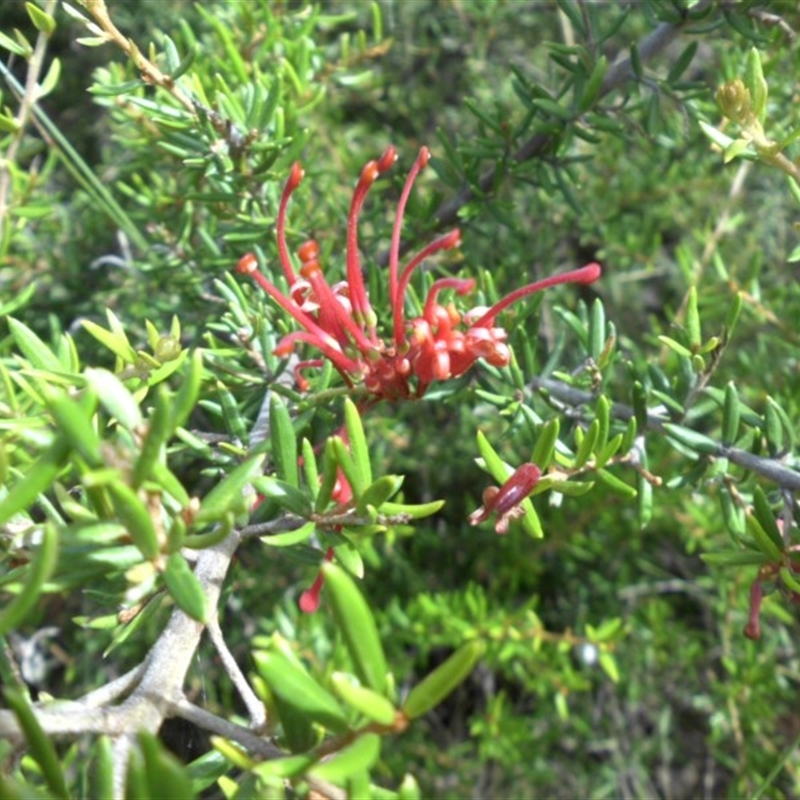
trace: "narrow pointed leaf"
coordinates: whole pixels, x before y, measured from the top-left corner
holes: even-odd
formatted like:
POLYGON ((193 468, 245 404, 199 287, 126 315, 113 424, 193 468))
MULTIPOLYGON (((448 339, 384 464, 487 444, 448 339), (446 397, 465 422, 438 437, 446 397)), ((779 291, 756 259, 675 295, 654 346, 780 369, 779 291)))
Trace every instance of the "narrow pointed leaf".
POLYGON ((221 519, 228 510, 238 511, 242 506, 245 487, 260 473, 264 458, 262 454, 248 459, 234 469, 231 473, 209 492, 203 500, 196 519, 198 523, 212 522, 221 519))
POLYGON ((778 551, 782 551, 785 545, 776 521, 775 516, 764 492, 760 486, 756 486, 753 491, 754 515, 761 527, 766 533, 774 544, 778 551))
POLYGON ((51 349, 27 326, 12 317, 8 317, 9 328, 17 346, 25 357, 35 369, 56 373, 63 371, 63 366, 51 349))
POLYGON ((409 504, 389 502, 384 502, 380 510, 381 514, 390 517, 400 517, 409 520, 420 519, 428 517, 438 512, 444 506, 445 500, 437 500, 422 504, 409 504))
POLYGON ((189 363, 181 382, 180 388, 170 404, 172 414, 171 427, 171 432, 184 425, 188 419, 198 400, 202 381, 203 371, 202 351, 198 349, 193 351, 187 359, 189 363))
POLYGON ((436 706, 461 684, 472 671, 484 652, 484 643, 479 640, 473 640, 463 645, 444 662, 412 689, 402 707, 403 713, 410 719, 421 717, 436 706))
POLYGON ((339 567, 327 561, 322 568, 337 627, 341 632, 358 676, 363 685, 382 695, 387 691, 387 665, 374 618, 364 598, 351 578, 339 567))
POLYGON ((17 514, 25 510, 34 503, 38 496, 49 488, 66 462, 70 451, 70 446, 66 438, 62 435, 40 456, 21 478, 14 485, 0 503, 0 524, 3 524, 17 514))
POLYGON ((726 387, 723 406, 722 435, 723 444, 730 446, 735 442, 738 434, 740 419, 740 405, 738 395, 733 382, 729 382, 726 387))
POLYGON ((310 775, 321 780, 329 781, 335 784, 342 784, 356 773, 368 770, 374 766, 380 756, 381 738, 378 734, 372 733, 359 735, 356 741, 340 750, 328 759, 316 766, 310 771, 310 775))
POLYGON ((273 499, 284 509, 301 517, 309 517, 312 512, 312 503, 304 491, 272 476, 260 476, 252 482, 258 492, 269 498, 273 499))
POLYGON ((275 464, 276 476, 296 489, 299 485, 297 440, 289 413, 284 402, 277 394, 273 394, 270 400, 270 433, 272 445, 272 456, 275 464))
POLYGON ((344 404, 345 424, 348 436, 349 450, 359 477, 360 490, 356 490, 356 485, 352 486, 358 496, 373 480, 368 448, 362 422, 357 408, 350 398, 346 398, 344 404))
POLYGON ((723 551, 719 552, 704 553, 700 555, 701 560, 713 566, 728 567, 738 567, 755 565, 760 566, 768 562, 768 558, 763 553, 742 551, 723 551))
POLYGON ((111 496, 116 515, 124 525, 133 542, 147 560, 155 559, 159 552, 159 544, 153 520, 147 507, 135 491, 119 480, 107 484, 111 496))
POLYGON ((168 557, 166 569, 163 574, 164 581, 170 594, 177 604, 184 612, 197 621, 204 623, 208 622, 208 612, 207 599, 201 583, 195 575, 184 557, 179 552, 174 552, 168 557))
POLYGON ((69 798, 69 794, 59 758, 52 739, 42 728, 33 710, 24 696, 9 686, 3 690, 6 702, 14 714, 24 734, 29 754, 38 764, 50 792, 58 798, 69 798))
POLYGON ((285 702, 314 720, 336 732, 341 732, 347 729, 348 725, 345 713, 333 696, 328 692, 304 670, 279 653, 273 652, 262 652, 253 654, 257 669, 274 694, 280 696, 285 702))
POLYGON ((103 369, 86 369, 85 374, 88 385, 91 386, 98 398, 101 405, 128 430, 132 431, 142 424, 143 420, 141 411, 136 400, 115 374, 103 369))
POLYGON ((143 482, 151 477, 155 465, 161 457, 171 432, 171 412, 169 400, 166 391, 162 386, 155 393, 155 406, 148 421, 147 430, 142 442, 141 450, 133 466, 131 482, 134 489, 139 488, 143 482))
POLYGON ((357 512, 360 516, 366 514, 369 505, 380 511, 384 503, 398 492, 402 485, 403 481, 403 476, 387 475, 378 479, 371 484, 367 488, 358 499, 357 512))
POLYGON ((545 424, 542 428, 537 439, 531 459, 532 463, 536 464, 541 470, 544 475, 552 459, 558 438, 560 427, 559 418, 554 418, 545 424))
POLYGON ((58 543, 58 535, 56 527, 51 523, 44 525, 41 543, 33 558, 29 568, 26 582, 20 592, 11 600, 5 603, 0 612, 0 638, 18 628, 27 615, 36 605, 40 598, 43 585, 53 573, 56 564, 58 543))
POLYGON ((67 439, 71 447, 78 452, 81 456, 90 466, 95 468, 103 466, 103 459, 101 455, 100 439, 92 424, 90 417, 81 405, 66 394, 63 390, 45 386, 41 389, 47 406, 55 421, 60 433, 67 439))
MULTIPOLYGON (((600 421, 595 418, 584 433, 583 439, 579 442, 574 460, 574 468, 580 468, 585 466, 593 452, 600 432, 600 421)), ((576 435, 576 443, 579 439, 576 435)))
POLYGON ((335 691, 346 704, 364 716, 377 723, 388 726, 394 722, 396 712, 393 704, 386 698, 370 689, 354 684, 350 677, 342 673, 334 672, 330 679, 335 691))

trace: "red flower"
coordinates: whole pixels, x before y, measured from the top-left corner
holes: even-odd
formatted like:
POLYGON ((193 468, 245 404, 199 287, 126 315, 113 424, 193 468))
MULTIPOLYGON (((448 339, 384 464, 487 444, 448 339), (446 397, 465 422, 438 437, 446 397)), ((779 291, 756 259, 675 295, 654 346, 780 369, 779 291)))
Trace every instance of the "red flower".
MULTIPOLYGON (((429 151, 423 146, 407 178, 398 205, 390 247, 388 274, 388 290, 392 326, 383 339, 378 333, 378 320, 366 291, 359 258, 357 228, 359 215, 370 186, 396 161, 396 149, 390 146, 378 161, 371 161, 364 167, 354 193, 348 218, 346 249, 346 281, 329 285, 318 260, 319 249, 315 241, 307 241, 298 251, 301 264, 299 275, 294 271, 285 240, 286 212, 289 198, 304 176, 299 163, 294 165, 283 192, 277 217, 277 241, 280 262, 290 291, 285 295, 259 271, 256 257, 250 252, 239 260, 237 270, 252 277, 302 328, 282 338, 275 351, 277 355, 288 355, 299 342, 311 345, 333 364, 350 387, 362 382, 366 390, 377 398, 395 399, 421 397, 432 382, 461 376, 481 357, 494 366, 506 366, 510 359, 506 330, 495 325, 496 316, 517 300, 535 292, 562 283, 590 284, 600 277, 601 267, 595 263, 521 287, 488 308, 477 308, 461 313, 452 302, 443 305, 437 301, 442 290, 451 289, 460 297, 474 290, 474 279, 443 278, 432 283, 421 316, 405 321, 405 295, 413 273, 429 255, 458 246, 461 234, 457 229, 435 239, 400 268, 399 261, 401 228, 405 206, 417 175, 430 159, 429 151)), ((318 367, 324 362, 318 358, 299 363, 295 370, 299 387, 304 391, 309 386, 301 373, 307 367, 318 367)))
POLYGON ((498 534, 507 534, 510 521, 522 517, 525 512, 521 505, 522 501, 529 496, 538 483, 541 476, 541 470, 534 463, 527 463, 520 466, 506 481, 501 487, 488 487, 483 494, 483 505, 469 516, 469 520, 472 525, 476 525, 488 519, 494 513, 498 517, 494 528, 498 534))

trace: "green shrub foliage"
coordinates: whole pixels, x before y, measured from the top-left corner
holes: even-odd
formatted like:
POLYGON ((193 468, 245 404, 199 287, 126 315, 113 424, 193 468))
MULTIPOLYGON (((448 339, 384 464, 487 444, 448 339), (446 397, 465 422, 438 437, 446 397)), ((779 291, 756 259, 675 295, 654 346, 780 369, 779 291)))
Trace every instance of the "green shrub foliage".
POLYGON ((797 8, 779 1, 649 0, 634 4, 487 0, 367 2, 17 0, 0 4, 0 795, 4 797, 795 797, 800 795, 797 632, 800 357, 797 219, 797 8))

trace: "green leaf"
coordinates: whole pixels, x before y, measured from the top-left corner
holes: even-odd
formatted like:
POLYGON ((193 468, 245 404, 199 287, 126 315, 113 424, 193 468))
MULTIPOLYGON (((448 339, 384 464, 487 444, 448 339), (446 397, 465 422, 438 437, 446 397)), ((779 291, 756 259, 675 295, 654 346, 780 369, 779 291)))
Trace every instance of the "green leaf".
MULTIPOLYGON (((136 362, 137 357, 136 352, 130 344, 124 331, 120 329, 114 331, 110 331, 91 321, 84 318, 81 323, 85 330, 109 350, 116 355, 126 364, 131 364, 136 362)), ((108 310, 109 319, 113 318, 118 323, 112 312, 108 310)))
POLYGON ((269 498, 273 499, 284 509, 303 518, 309 518, 312 513, 312 505, 310 500, 303 490, 297 488, 285 482, 271 476, 261 476, 253 480, 253 485, 256 491, 269 498))
POLYGON ((11 333, 17 346, 24 356, 35 369, 55 373, 59 373, 63 371, 61 362, 48 346, 27 326, 12 317, 8 317, 8 322, 11 333))
POLYGON ((93 390, 99 399, 101 405, 129 431, 134 431, 143 421, 141 411, 136 400, 115 374, 103 369, 90 369, 85 369, 85 376, 87 383, 93 390))
POLYGON ((54 32, 56 25, 55 19, 50 15, 31 2, 26 2, 25 5, 29 16, 34 25, 37 29, 48 37, 54 32))
POLYGON ((684 346, 670 337, 663 335, 659 335, 658 340, 660 341, 671 350, 679 355, 687 358, 691 358, 692 352, 684 346))
POLYGON ((751 142, 749 139, 741 138, 732 141, 723 151, 723 160, 725 164, 729 163, 738 157, 748 155, 753 156, 753 153, 751 149, 751 142))
POLYGON ((96 396, 87 397, 88 411, 61 389, 46 385, 41 390, 46 404, 54 419, 59 431, 67 440, 69 444, 92 468, 104 467, 100 439, 90 419, 94 412, 96 396))
POLYGON ((734 141, 731 137, 727 135, 710 125, 702 121, 699 121, 699 125, 704 134, 717 146, 724 150, 734 141))
POLYGON ((334 437, 329 437, 325 442, 322 459, 322 480, 315 501, 314 509, 316 513, 323 513, 329 504, 331 500, 332 493, 337 480, 338 466, 336 455, 337 449, 334 441, 334 437))
POLYGON ((729 567, 738 567, 755 565, 760 566, 768 562, 768 558, 763 553, 740 551, 723 551, 721 552, 704 553, 699 556, 704 562, 714 566, 729 567))
POLYGON ((32 52, 32 49, 29 43, 25 42, 25 44, 16 41, 1 31, 0 32, 0 48, 4 48, 13 54, 21 57, 25 59, 29 58, 32 52))
POLYGON ((599 479, 607 486, 624 497, 633 498, 637 496, 637 491, 634 487, 630 486, 612 473, 605 469, 598 469, 596 473, 599 479))
POLYGON ((368 770, 376 764, 380 755, 381 743, 381 737, 373 732, 359 735, 355 742, 346 746, 318 765, 311 769, 310 775, 320 780, 330 781, 335 784, 342 784, 355 773, 368 770))
POLYGON ((173 432, 185 424, 197 403, 201 386, 203 371, 203 354, 201 350, 197 349, 192 351, 188 360, 189 364, 181 382, 180 388, 170 404, 172 413, 171 428, 173 432))
POLYGON ((599 395, 595 409, 595 418, 599 424, 599 429, 596 441, 593 448, 593 452, 599 453, 607 446, 610 427, 610 421, 611 403, 605 395, 599 395))
POLYGON ((353 581, 341 568, 327 561, 322 567, 336 624, 342 635, 356 672, 362 684, 382 695, 387 692, 387 665, 374 618, 369 607, 353 581))
POLYGON ((303 438, 301 443, 302 459, 302 463, 306 485, 312 496, 315 502, 319 489, 319 476, 316 459, 313 446, 307 438, 303 438))
POLYGON ((384 502, 380 509, 380 513, 388 517, 399 517, 404 518, 409 521, 428 517, 438 512, 444 506, 445 500, 437 500, 422 504, 408 504, 389 502, 384 502))
POLYGON ((692 41, 687 46, 673 63, 667 75, 667 83, 672 84, 676 83, 689 66, 697 51, 698 45, 698 41, 692 41))
POLYGON ((731 446, 736 440, 738 434, 740 419, 740 407, 738 395, 735 386, 733 382, 729 382, 726 387, 723 406, 722 429, 722 440, 724 445, 731 446))
POLYGON ((341 565, 346 571, 360 579, 364 577, 364 563, 360 552, 352 542, 343 535, 341 540, 333 545, 337 563, 341 565))
POLYGON ((782 554, 782 547, 778 547, 754 516, 751 513, 747 518, 748 527, 752 534, 756 545, 761 552, 772 562, 779 562, 782 554))
POLYGON ((712 455, 717 455, 719 448, 717 443, 711 438, 685 427, 669 423, 664 423, 664 428, 669 437, 685 447, 698 453, 712 455))
POLYGON ((362 516, 367 514, 367 510, 370 506, 380 511, 384 503, 398 492, 402 485, 403 481, 403 476, 391 475, 387 475, 381 477, 368 486, 358 499, 357 508, 357 513, 362 516))
POLYGON ((89 777, 89 796, 99 798, 109 798, 114 796, 114 759, 113 746, 110 738, 104 734, 95 741, 91 753, 89 777))
POLYGON ((337 462, 351 487, 355 496, 358 497, 366 488, 364 477, 359 471, 345 441, 339 436, 330 437, 337 462))
POLYGON ((296 530, 282 533, 266 535, 261 537, 261 541, 268 546, 279 547, 285 547, 294 545, 309 539, 314 532, 317 524, 313 522, 309 522, 296 530))
POLYGON ((249 458, 237 467, 205 496, 196 517, 196 523, 202 524, 221 520, 225 513, 231 510, 238 514, 247 505, 244 490, 260 472, 264 461, 264 455, 260 454, 249 458))
POLYGON ((700 347, 702 340, 701 328, 698 307, 698 298, 696 285, 692 285, 689 290, 687 298, 685 320, 687 338, 691 349, 695 350, 700 347))
POLYGON ((60 59, 54 57, 51 62, 47 72, 39 87, 37 101, 52 93, 59 81, 61 73, 61 63, 60 59))
POLYGON ((148 421, 147 430, 142 441, 140 452, 134 463, 131 478, 132 487, 137 490, 144 481, 151 477, 155 466, 162 457, 168 439, 171 433, 171 419, 172 415, 168 396, 165 387, 159 386, 155 393, 155 406, 148 421))
POLYGON ((412 689, 402 707, 403 713, 410 719, 421 717, 436 706, 461 684, 472 671, 484 652, 484 643, 479 640, 473 640, 464 644, 444 662, 412 689))
POLYGON ((598 658, 598 661, 601 667, 614 684, 619 682, 620 676, 616 661, 612 653, 607 650, 600 650, 598 658))
POLYGON ((755 518, 761 527, 766 533, 777 549, 779 553, 783 551, 785 545, 773 512, 765 493, 761 487, 757 485, 753 491, 753 513, 755 518))
POLYGON ((272 455, 275 465, 277 477, 295 488, 299 488, 297 440, 288 410, 284 402, 277 394, 273 393, 270 399, 270 432, 272 447, 272 455))
POLYGON ((480 429, 477 434, 477 442, 479 451, 485 463, 486 468, 490 475, 498 482, 502 484, 509 478, 513 470, 505 464, 488 441, 488 440, 480 429))
POLYGON ((573 464, 574 468, 579 469, 585 466, 593 452, 600 432, 600 421, 595 418, 584 433, 580 427, 576 428, 575 434, 577 449, 573 464))
POLYGON ((794 445, 794 432, 792 423, 784 409, 768 396, 764 416, 764 428, 770 454, 775 455, 782 454, 794 445))
POLYGON ((0 637, 5 636, 12 631, 17 629, 28 614, 39 602, 44 584, 54 572, 57 558, 58 542, 58 533, 56 527, 49 522, 44 525, 41 542, 29 567, 26 581, 19 593, 11 600, 6 602, 0 611, 0 637))
POLYGON ((273 693, 281 698, 288 705, 335 732, 342 732, 348 729, 347 719, 343 710, 334 697, 330 694, 301 667, 277 652, 256 652, 253 656, 258 672, 267 683, 273 693))
POLYGON ((366 439, 359 412, 357 408, 350 398, 346 398, 344 404, 345 424, 348 438, 349 450, 353 460, 358 479, 357 483, 352 484, 355 495, 359 497, 373 481, 372 471, 366 439))
POLYGON ((180 608, 193 619, 205 624, 208 620, 208 612, 207 599, 202 585, 183 556, 177 552, 173 552, 168 558, 166 568, 163 573, 164 581, 170 594, 180 608))
POLYGON ((147 560, 154 560, 159 554, 159 545, 154 523, 148 508, 135 491, 119 480, 115 480, 108 483, 107 487, 111 496, 116 515, 124 525, 133 542, 147 560))
POLYGON ((33 504, 36 499, 52 485, 60 471, 66 462, 70 451, 69 441, 61 434, 50 447, 37 460, 17 482, 8 493, 0 502, 0 524, 4 524, 17 514, 23 511, 33 504))
POLYGON ((756 48, 752 47, 748 53, 745 68, 744 83, 750 94, 752 112, 757 116, 759 120, 763 123, 765 119, 768 90, 767 82, 764 78, 760 54, 756 48))
POLYGON ((162 800, 184 800, 194 797, 191 778, 183 766, 174 755, 166 751, 156 735, 146 731, 141 731, 138 736, 139 743, 144 759, 144 770, 150 796, 162 800))
POLYGON ((17 310, 25 306, 32 298, 36 291, 37 285, 35 282, 31 282, 27 286, 5 302, 0 305, 0 317, 4 317, 13 313, 17 310))
POLYGON ((365 717, 381 725, 389 726, 394 723, 396 711, 393 704, 387 699, 376 692, 354 683, 352 678, 344 673, 334 672, 331 677, 331 683, 334 689, 341 699, 349 706, 365 717))
POLYGON ((67 799, 70 797, 60 760, 51 737, 45 733, 27 699, 20 693, 10 687, 5 687, 3 691, 7 705, 14 714, 24 734, 29 754, 38 765, 50 791, 55 797, 67 799))
POLYGON ((605 55, 601 55, 595 63, 591 73, 585 85, 581 94, 578 106, 581 113, 583 113, 590 109, 599 95, 608 65, 608 61, 605 55))
POLYGON ((598 363, 604 348, 606 337, 606 321, 604 308, 600 298, 595 298, 590 311, 589 336, 589 354, 596 364, 598 363))
POLYGON ((540 431, 531 458, 531 462, 538 466, 544 475, 552 460, 559 434, 560 428, 560 423, 557 417, 544 424, 540 431))

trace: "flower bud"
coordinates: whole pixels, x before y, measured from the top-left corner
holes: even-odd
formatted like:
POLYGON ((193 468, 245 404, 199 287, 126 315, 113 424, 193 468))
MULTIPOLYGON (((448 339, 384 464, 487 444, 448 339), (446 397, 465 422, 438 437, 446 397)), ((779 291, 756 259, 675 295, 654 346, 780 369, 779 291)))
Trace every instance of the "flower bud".
POLYGON ((723 114, 731 120, 740 124, 745 124, 751 117, 752 113, 750 93, 743 81, 737 78, 720 86, 716 93, 716 101, 723 114))

